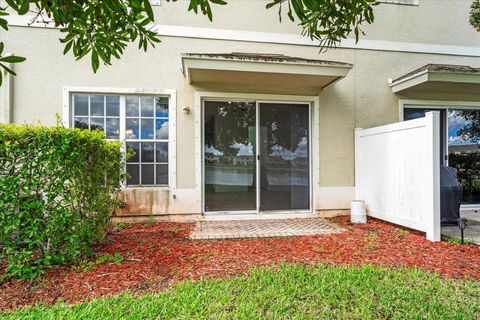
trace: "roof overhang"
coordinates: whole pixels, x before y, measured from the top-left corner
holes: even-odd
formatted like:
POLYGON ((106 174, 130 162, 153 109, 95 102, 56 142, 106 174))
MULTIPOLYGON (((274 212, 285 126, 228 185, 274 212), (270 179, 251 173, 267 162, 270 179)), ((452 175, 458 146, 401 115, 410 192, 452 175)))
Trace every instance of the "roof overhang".
POLYGON ((235 92, 250 92, 315 95, 328 85, 346 76, 351 68, 351 64, 337 62, 289 57, 282 55, 248 54, 241 53, 221 54, 190 54, 182 54, 182 63, 183 71, 189 83, 199 87, 220 89, 235 92))
POLYGON ((459 93, 468 94, 480 94, 480 68, 475 68, 467 66, 455 65, 449 65, 429 64, 405 75, 393 81, 390 85, 394 93, 425 92, 459 93))

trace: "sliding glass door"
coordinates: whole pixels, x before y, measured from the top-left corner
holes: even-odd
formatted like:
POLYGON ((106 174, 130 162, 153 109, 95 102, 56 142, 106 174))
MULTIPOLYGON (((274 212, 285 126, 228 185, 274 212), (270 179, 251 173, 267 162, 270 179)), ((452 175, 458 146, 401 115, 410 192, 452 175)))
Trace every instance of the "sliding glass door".
POLYGON ((229 102, 207 101, 204 106, 204 192, 205 212, 212 211, 255 211, 257 207, 256 156, 256 104, 251 102, 229 102))
POLYGON ((457 169, 457 177, 462 185, 462 204, 480 204, 480 150, 479 146, 480 136, 480 110, 468 109, 448 109, 448 148, 449 152, 448 159, 448 165, 457 169))
POLYGON ((308 210, 310 205, 310 199, 309 140, 309 105, 303 104, 259 103, 260 113, 260 176, 259 180, 260 186, 260 210, 264 211, 287 210, 308 210))
POLYGON ((440 111, 441 119, 441 164, 456 168, 457 170, 457 177, 462 186, 462 204, 480 204, 480 113, 480 109, 466 109, 450 108, 446 107, 442 108, 413 108, 409 107, 404 109, 404 120, 409 120, 422 117, 429 111, 440 111))
POLYGON ((268 102, 204 101, 204 148, 203 152, 204 174, 204 212, 248 212, 257 213, 261 211, 310 211, 310 108, 309 104, 268 102))

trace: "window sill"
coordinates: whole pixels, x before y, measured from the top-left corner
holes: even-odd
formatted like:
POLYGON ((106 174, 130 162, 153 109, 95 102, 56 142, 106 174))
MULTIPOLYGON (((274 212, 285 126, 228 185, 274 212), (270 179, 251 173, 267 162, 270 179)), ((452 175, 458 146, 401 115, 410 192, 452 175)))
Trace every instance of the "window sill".
POLYGON ((378 1, 379 3, 384 4, 402 5, 411 6, 418 6, 419 4, 419 0, 384 0, 382 1, 378 1))
POLYGON ((155 191, 162 190, 171 190, 173 189, 168 186, 127 186, 121 189, 136 190, 157 190, 155 191))

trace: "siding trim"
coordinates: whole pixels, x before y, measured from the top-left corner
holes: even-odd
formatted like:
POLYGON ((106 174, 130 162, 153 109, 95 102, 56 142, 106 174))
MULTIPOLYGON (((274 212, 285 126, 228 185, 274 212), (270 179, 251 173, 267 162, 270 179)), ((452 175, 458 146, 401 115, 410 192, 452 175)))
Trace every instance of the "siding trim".
MULTIPOLYGON (((151 29, 156 31, 159 36, 217 40, 236 41, 293 45, 310 46, 318 46, 318 42, 313 41, 298 34, 249 31, 226 29, 155 24, 151 29)), ((344 39, 337 48, 350 49, 401 52, 463 56, 480 57, 480 47, 462 46, 435 44, 373 40, 360 40, 356 44, 354 39, 344 39)), ((41 22, 30 23, 32 16, 30 15, 21 16, 15 15, 5 16, 10 26, 25 27, 56 28, 52 25, 41 22)))

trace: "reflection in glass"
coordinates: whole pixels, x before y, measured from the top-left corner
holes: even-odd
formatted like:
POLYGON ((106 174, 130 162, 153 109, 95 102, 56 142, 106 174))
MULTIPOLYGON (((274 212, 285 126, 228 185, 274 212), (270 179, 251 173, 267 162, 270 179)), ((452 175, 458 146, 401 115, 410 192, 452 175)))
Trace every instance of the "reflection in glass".
POLYGON ((75 117, 74 120, 74 128, 85 129, 89 129, 88 118, 89 117, 75 117))
POLYGON ((141 162, 154 162, 154 154, 155 156, 154 149, 154 143, 149 142, 147 143, 142 143, 141 146, 141 162))
POLYGON ((141 184, 144 185, 153 185, 154 183, 155 176, 154 171, 154 164, 142 164, 141 167, 141 184))
POLYGON ((119 118, 107 118, 106 121, 106 137, 109 139, 118 139, 119 137, 120 131, 119 127, 120 128, 119 118))
POLYGON ((142 119, 141 122, 141 139, 153 139, 154 137, 154 119, 142 119))
POLYGON ((90 115, 93 116, 103 116, 104 114, 104 96, 96 95, 91 95, 90 98, 90 115))
POLYGON ((96 118, 92 117, 90 120, 90 130, 95 130, 104 131, 104 118, 96 118))
POLYGON ((168 164, 157 164, 156 167, 156 184, 159 185, 168 185, 168 164))
POLYGON ((255 171, 256 165, 255 142, 256 138, 255 119, 255 103, 245 102, 227 102, 207 101, 204 106, 205 118, 204 170, 205 180, 205 211, 256 210, 256 186, 255 171))
POLYGON ((168 162, 168 144, 167 142, 163 143, 163 142, 161 143, 156 143, 156 162, 168 162))
POLYGON ((88 116, 88 95, 81 95, 75 94, 74 97, 74 115, 81 116, 88 116))
POLYGON ((139 143, 137 142, 127 142, 126 144, 127 150, 132 153, 132 155, 128 160, 127 158, 127 162, 138 162, 140 161, 139 154, 139 143))
POLYGON ((457 177, 462 186, 462 203, 469 204, 475 204, 480 203, 480 150, 478 142, 480 141, 480 110, 454 109, 448 109, 448 134, 449 166, 457 168, 457 177))
POLYGON ((168 98, 166 97, 157 97, 155 100, 156 104, 155 115, 157 117, 168 117, 168 98))
POLYGON ((126 138, 129 139, 139 139, 139 120, 137 119, 131 119, 127 118, 126 121, 126 138))
POLYGON ((127 118, 128 117, 138 117, 139 115, 139 97, 137 96, 126 96, 125 101, 126 99, 126 104, 125 109, 127 118))
POLYGON ((154 115, 154 98, 150 96, 144 97, 143 96, 140 98, 141 104, 141 116, 144 117, 153 117, 154 115))
POLYGON ((260 177, 260 210, 266 211, 275 210, 308 210, 310 206, 309 135, 309 107, 305 104, 288 104, 260 103, 260 177))
POLYGON ((168 139, 168 119, 157 119, 155 120, 156 132, 156 138, 159 139, 168 139))
POLYGON ((109 116, 114 117, 118 117, 120 114, 119 109, 120 97, 118 96, 106 96, 106 115, 109 116))
POLYGON ((139 185, 140 183, 140 171, 139 167, 141 167, 137 164, 127 164, 127 171, 129 178, 128 176, 127 183, 129 185, 139 185))

